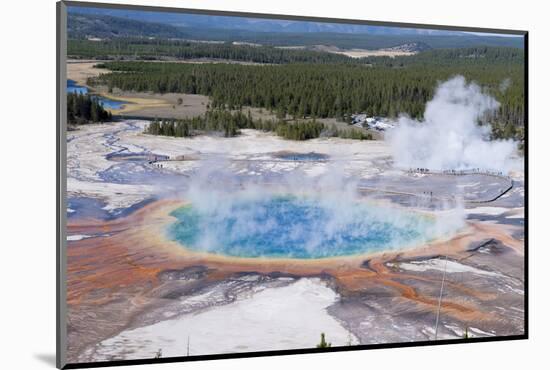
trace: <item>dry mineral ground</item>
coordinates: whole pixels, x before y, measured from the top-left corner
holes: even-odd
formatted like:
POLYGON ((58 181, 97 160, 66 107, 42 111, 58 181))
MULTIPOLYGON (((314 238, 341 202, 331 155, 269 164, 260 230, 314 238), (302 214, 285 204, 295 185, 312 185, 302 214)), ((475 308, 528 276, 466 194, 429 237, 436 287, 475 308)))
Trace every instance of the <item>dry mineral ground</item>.
POLYGON ((88 60, 72 59, 68 60, 66 65, 67 69, 67 74, 68 78, 74 81, 80 85, 86 85, 86 82, 89 77, 95 77, 106 71, 104 70, 93 67, 102 61, 98 60, 88 60))
POLYGON ((399 56, 407 56, 414 55, 417 53, 412 51, 398 50, 394 48, 380 49, 375 50, 354 48, 350 49, 343 49, 335 46, 329 45, 316 45, 312 47, 310 46, 278 46, 277 48, 283 49, 296 50, 310 49, 319 51, 332 53, 345 55, 354 58, 361 58, 375 56, 385 56, 393 58, 399 56))
POLYGON ((101 95, 112 99, 124 101, 130 103, 124 105, 122 109, 118 110, 112 110, 113 113, 123 117, 128 116, 137 116, 151 118, 161 117, 162 118, 188 118, 200 115, 205 113, 209 102, 209 98, 202 95, 180 94, 169 93, 165 94, 151 93, 142 93, 119 91, 115 91, 112 93, 102 92, 102 90, 98 89, 101 95), (182 99, 182 103, 178 105, 178 99, 182 99))
POLYGON ((512 177, 476 173, 461 175, 413 172, 394 168, 390 147, 384 140, 360 141, 335 138, 321 138, 302 142, 288 141, 271 134, 248 129, 234 139, 205 135, 188 138, 159 137, 142 134, 147 121, 123 119, 110 123, 85 125, 67 134, 68 247, 67 296, 68 313, 68 362, 85 362, 153 357, 161 349, 164 357, 192 355, 316 347, 321 331, 334 346, 380 343, 396 343, 462 338, 467 330, 469 337, 511 336, 524 334, 524 198, 523 171, 517 170, 512 177), (166 236, 167 227, 175 221, 170 212, 189 203, 185 192, 200 178, 222 190, 238 192, 260 187, 264 191, 331 191, 343 184, 333 179, 354 179, 359 201, 375 202, 393 209, 403 209, 458 223, 453 232, 413 247, 346 256, 317 259, 232 257, 189 249, 166 236), (318 159, 306 160, 293 159, 292 155, 316 153, 318 159), (435 338, 435 323, 439 311, 438 334, 435 338), (300 179, 305 188, 288 179, 300 179))
POLYGON ((200 95, 140 93, 120 91, 118 88, 111 92, 107 91, 106 87, 100 87, 92 88, 87 85, 87 78, 91 77, 95 77, 106 71, 95 67, 99 63, 104 62, 100 60, 67 60, 67 78, 73 80, 78 84, 82 86, 86 86, 93 92, 110 99, 126 102, 121 109, 109 110, 114 114, 122 116, 128 115, 155 118, 155 117, 170 118, 187 118, 203 114, 209 101, 208 97, 200 95), (182 104, 178 104, 178 98, 182 99, 182 104))
POLYGON ((360 58, 376 56, 385 56, 393 58, 399 56, 408 56, 415 55, 417 52, 392 49, 381 49, 373 50, 353 48, 354 49, 341 49, 334 46, 316 45, 314 49, 316 50, 345 55, 354 58, 360 58))

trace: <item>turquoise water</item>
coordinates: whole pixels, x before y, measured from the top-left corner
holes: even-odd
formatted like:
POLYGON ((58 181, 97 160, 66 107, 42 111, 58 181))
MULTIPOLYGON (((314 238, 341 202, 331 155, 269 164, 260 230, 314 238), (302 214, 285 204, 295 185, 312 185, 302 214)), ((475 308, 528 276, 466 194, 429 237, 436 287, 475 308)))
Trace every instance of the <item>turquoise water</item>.
POLYGON ((67 93, 72 93, 87 94, 88 92, 88 88, 83 86, 78 85, 75 81, 68 79, 67 82, 67 93))
POLYGON ((289 152, 287 153, 281 153, 277 155, 277 157, 284 160, 299 161, 322 161, 328 159, 328 155, 319 153, 312 152, 306 153, 297 153, 289 152))
MULTIPOLYGON (((125 104, 129 104, 128 102, 112 100, 101 96, 93 95, 102 105, 106 109, 121 109, 125 104)), ((88 94, 89 91, 87 87, 76 84, 76 82, 72 80, 68 79, 67 82, 67 93, 71 93, 88 94)))
POLYGON ((301 258, 305 259, 364 254, 377 251, 403 248, 433 238, 433 219, 410 212, 370 205, 364 202, 343 202, 327 203, 323 201, 304 197, 284 196, 276 196, 265 199, 238 199, 227 204, 219 204, 205 208, 189 206, 183 207, 171 213, 178 220, 168 228, 169 236, 191 250, 201 251, 230 256, 241 257, 301 258))

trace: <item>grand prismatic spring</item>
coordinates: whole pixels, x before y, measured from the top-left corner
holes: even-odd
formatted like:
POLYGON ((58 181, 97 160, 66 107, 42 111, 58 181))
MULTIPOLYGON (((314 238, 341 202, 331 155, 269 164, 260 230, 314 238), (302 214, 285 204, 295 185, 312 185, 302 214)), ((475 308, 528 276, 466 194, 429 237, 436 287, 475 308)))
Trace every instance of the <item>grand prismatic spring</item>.
POLYGON ((431 217, 403 210, 389 209, 364 202, 352 202, 346 205, 346 210, 338 210, 343 204, 328 204, 322 200, 309 197, 283 196, 273 196, 266 199, 238 199, 227 206, 216 207, 212 209, 198 209, 192 205, 178 209, 171 214, 179 220, 170 226, 168 233, 171 238, 192 249, 237 257, 302 258, 319 258, 365 254, 386 250, 399 249, 427 242, 443 235, 439 234, 431 217))

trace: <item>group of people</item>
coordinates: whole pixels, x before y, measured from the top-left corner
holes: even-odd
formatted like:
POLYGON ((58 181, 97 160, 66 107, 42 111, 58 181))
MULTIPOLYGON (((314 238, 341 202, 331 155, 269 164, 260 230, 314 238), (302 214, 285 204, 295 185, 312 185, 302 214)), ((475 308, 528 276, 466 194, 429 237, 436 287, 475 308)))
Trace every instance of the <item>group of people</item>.
POLYGON ((503 172, 499 171, 497 171, 483 170, 479 168, 474 168, 476 169, 462 170, 443 170, 442 172, 445 174, 457 175, 476 174, 490 175, 497 176, 504 176, 503 172))
POLYGON ((169 160, 170 160, 170 157, 168 156, 161 156, 160 159, 159 159, 157 155, 154 155, 149 158, 148 164, 152 165, 154 167, 161 169, 163 168, 163 164, 161 163, 156 163, 160 160, 164 160, 164 161, 169 160))
MULTIPOLYGON (((443 174, 452 175, 482 174, 485 175, 501 176, 505 176, 503 172, 499 171, 484 170, 480 168, 473 169, 463 170, 458 170, 452 169, 439 171, 443 174)), ((422 168, 412 168, 407 171, 410 173, 420 173, 424 174, 434 172, 427 168, 422 168)))
POLYGON ((151 161, 148 163, 154 167, 161 169, 163 168, 163 164, 158 163, 151 161))
POLYGON ((414 169, 410 168, 408 172, 411 173, 429 173, 430 171, 429 169, 425 168, 418 168, 414 169))

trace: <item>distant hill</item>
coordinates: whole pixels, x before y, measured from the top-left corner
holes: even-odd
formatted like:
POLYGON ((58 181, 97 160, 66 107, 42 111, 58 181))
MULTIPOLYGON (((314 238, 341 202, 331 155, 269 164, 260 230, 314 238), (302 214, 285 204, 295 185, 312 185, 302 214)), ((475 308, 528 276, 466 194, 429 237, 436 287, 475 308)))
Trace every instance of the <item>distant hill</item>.
POLYGON ((320 22, 310 21, 297 21, 270 19, 206 15, 182 13, 171 13, 133 10, 80 7, 69 7, 69 12, 92 15, 104 15, 133 20, 164 24, 179 27, 195 27, 240 30, 259 32, 290 33, 304 33, 321 32, 355 34, 402 35, 457 35, 456 31, 433 30, 427 29, 393 27, 320 22))
POLYGON ((123 18, 104 15, 69 13, 67 22, 68 34, 69 38, 86 38, 90 37, 105 38, 130 37, 147 37, 170 38, 184 37, 188 36, 180 29, 174 26, 140 21, 123 18))
MULTIPOLYGON (((107 14, 81 13, 82 8, 76 8, 68 14, 68 34, 71 39, 94 38, 109 39, 123 37, 171 38, 182 39, 228 41, 235 41, 277 46, 295 46, 332 45, 345 49, 358 48, 371 50, 385 48, 403 47, 408 44, 421 46, 422 50, 442 48, 458 48, 482 46, 493 46, 523 48, 523 37, 513 37, 483 36, 464 33, 443 34, 439 33, 433 34, 384 34, 377 33, 373 34, 330 32, 290 32, 287 28, 286 32, 261 32, 236 28, 230 29, 218 28, 224 25, 211 20, 208 24, 189 26, 181 26, 112 16, 107 14)), ((225 20, 229 17, 217 17, 225 20)), ((166 14, 167 18, 173 14, 166 14)), ((313 22, 299 22, 300 24, 313 22)))

